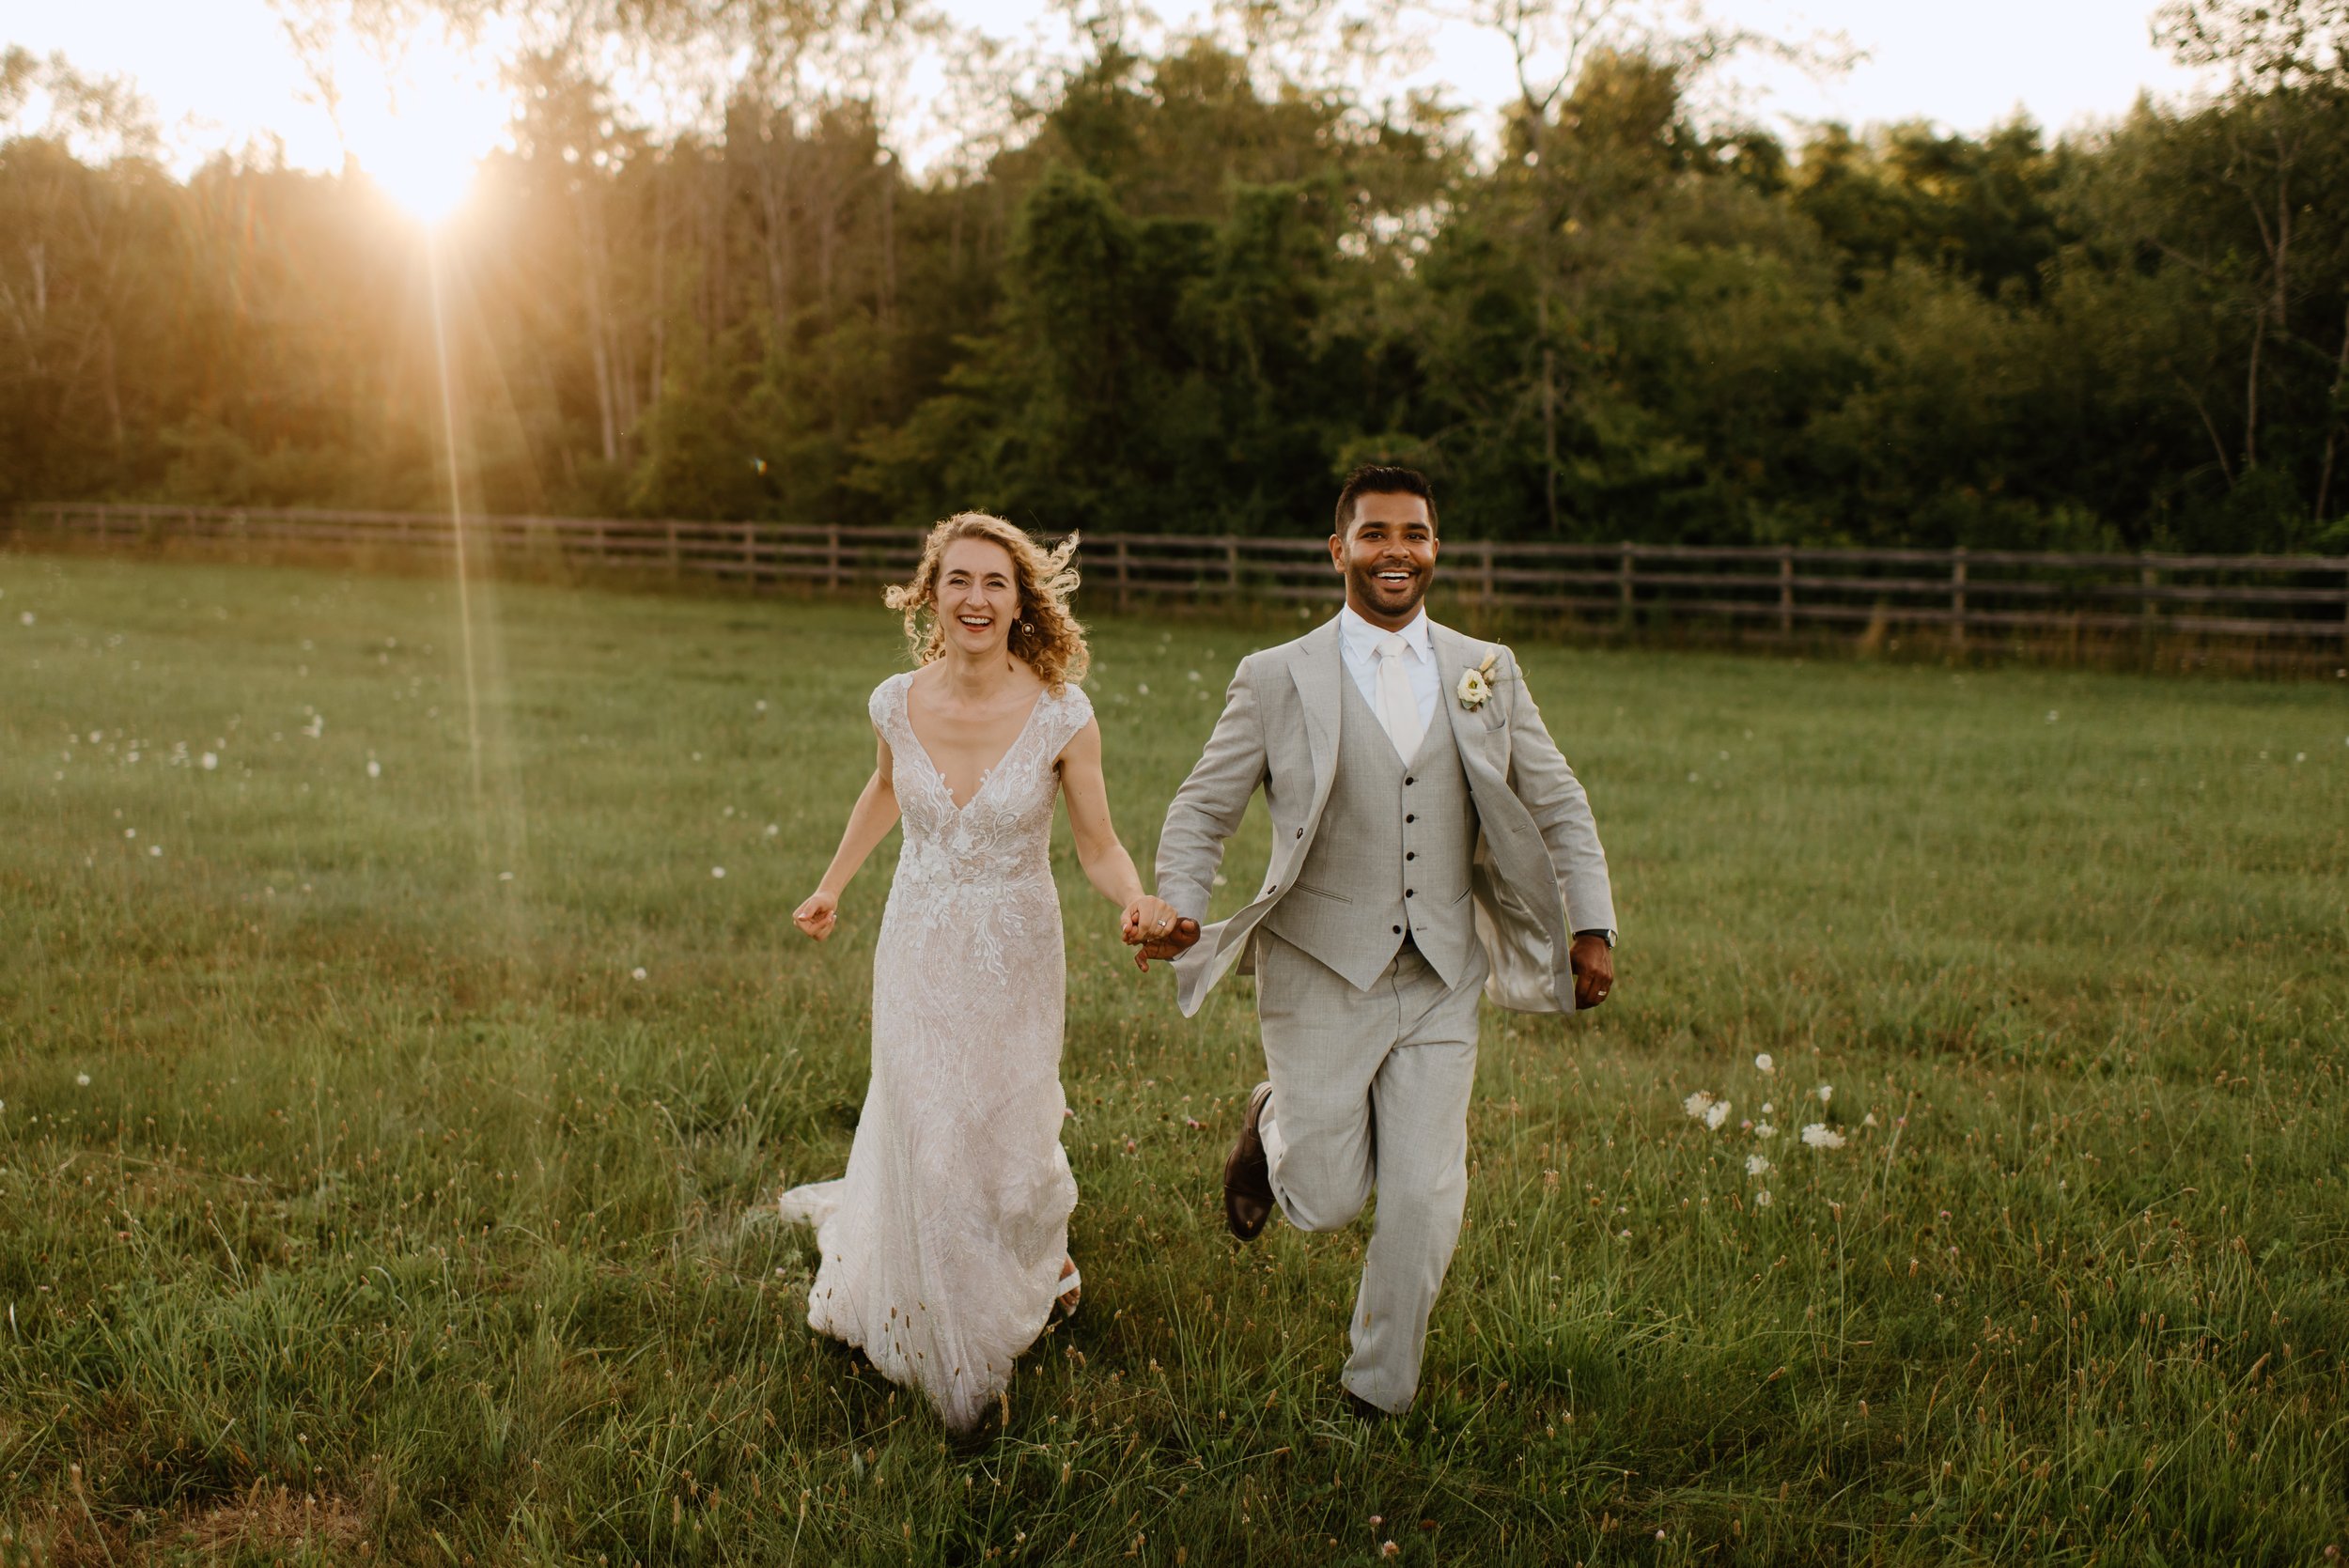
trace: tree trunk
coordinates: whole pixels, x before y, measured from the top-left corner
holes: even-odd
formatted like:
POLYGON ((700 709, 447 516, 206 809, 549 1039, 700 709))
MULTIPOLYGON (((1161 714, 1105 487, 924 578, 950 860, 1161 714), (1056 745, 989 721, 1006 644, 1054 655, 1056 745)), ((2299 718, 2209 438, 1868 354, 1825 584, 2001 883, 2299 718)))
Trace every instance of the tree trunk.
POLYGON ((2337 357, 2336 374, 2330 389, 2326 415, 2326 432, 2316 495, 2313 520, 2321 526, 2327 520, 2330 487, 2343 412, 2342 404, 2344 390, 2349 388, 2349 310, 2345 310, 2341 349, 2337 357))

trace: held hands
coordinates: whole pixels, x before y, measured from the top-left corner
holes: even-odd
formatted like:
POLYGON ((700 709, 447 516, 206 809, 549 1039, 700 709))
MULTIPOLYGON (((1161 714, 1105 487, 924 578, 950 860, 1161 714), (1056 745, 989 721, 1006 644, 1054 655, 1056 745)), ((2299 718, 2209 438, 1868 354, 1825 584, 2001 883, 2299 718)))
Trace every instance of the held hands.
POLYGON ((1143 894, 1127 905, 1121 920, 1121 939, 1137 949, 1135 959, 1138 969, 1147 971, 1150 959, 1171 960, 1197 942, 1200 928, 1197 922, 1178 915, 1170 905, 1154 895, 1143 894))
POLYGON ((793 919, 798 927, 810 938, 818 941, 827 939, 836 925, 838 894, 820 889, 794 910, 793 919))
POLYGON ((1574 977, 1575 1005, 1579 1011, 1600 1006, 1614 986, 1613 952, 1602 937, 1591 935, 1574 937, 1570 950, 1570 962, 1574 977))

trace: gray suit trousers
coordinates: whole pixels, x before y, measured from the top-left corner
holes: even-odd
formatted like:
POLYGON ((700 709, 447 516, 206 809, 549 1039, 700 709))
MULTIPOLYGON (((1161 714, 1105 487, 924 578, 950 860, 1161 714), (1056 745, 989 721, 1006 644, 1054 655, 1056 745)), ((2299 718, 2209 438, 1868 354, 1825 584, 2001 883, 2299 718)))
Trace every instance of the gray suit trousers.
POLYGON ((1378 1206, 1350 1331, 1352 1353, 1341 1379, 1346 1388, 1373 1405, 1397 1414, 1410 1405, 1419 1381, 1426 1323, 1458 1240, 1467 1195, 1467 1115, 1476 1063, 1479 997, 1488 969, 1481 945, 1470 943, 1471 965, 1450 987, 1408 942, 1366 993, 1270 931, 1258 930, 1256 983, 1261 1032, 1272 1092, 1259 1125, 1277 1201, 1291 1224, 1314 1233, 1342 1229, 1359 1215, 1376 1188, 1378 1206))

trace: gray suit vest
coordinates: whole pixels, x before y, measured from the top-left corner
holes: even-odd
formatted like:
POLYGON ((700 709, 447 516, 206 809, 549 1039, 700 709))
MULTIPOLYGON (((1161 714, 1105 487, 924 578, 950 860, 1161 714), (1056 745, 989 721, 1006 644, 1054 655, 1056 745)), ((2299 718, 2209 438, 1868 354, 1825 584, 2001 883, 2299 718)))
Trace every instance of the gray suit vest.
POLYGON ((1398 953, 1406 933, 1447 985, 1457 985, 1469 971, 1476 940, 1470 879, 1479 823, 1452 728, 1439 698, 1417 754, 1407 769, 1350 672, 1340 670, 1340 737, 1335 777, 1308 854, 1262 925, 1312 955, 1358 988, 1367 990, 1398 953))

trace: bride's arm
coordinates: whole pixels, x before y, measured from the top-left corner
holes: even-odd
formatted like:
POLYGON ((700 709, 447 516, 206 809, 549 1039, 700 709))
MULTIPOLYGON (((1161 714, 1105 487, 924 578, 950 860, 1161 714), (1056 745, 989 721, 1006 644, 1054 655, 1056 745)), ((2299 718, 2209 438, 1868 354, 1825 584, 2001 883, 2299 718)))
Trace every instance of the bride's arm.
POLYGON ((1088 721, 1062 752, 1059 758, 1062 784, 1080 863, 1092 886, 1123 909, 1122 923, 1132 941, 1131 930, 1140 924, 1173 921, 1174 911, 1160 901, 1146 894, 1129 854, 1117 837, 1112 818, 1102 767, 1102 739, 1097 721, 1088 721))
POLYGON ((794 921, 804 933, 819 941, 828 938, 835 925, 839 897, 865 860, 899 819, 899 810, 894 789, 893 756, 886 740, 878 743, 876 768, 852 809, 838 847, 816 892, 794 911, 794 921))

